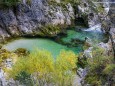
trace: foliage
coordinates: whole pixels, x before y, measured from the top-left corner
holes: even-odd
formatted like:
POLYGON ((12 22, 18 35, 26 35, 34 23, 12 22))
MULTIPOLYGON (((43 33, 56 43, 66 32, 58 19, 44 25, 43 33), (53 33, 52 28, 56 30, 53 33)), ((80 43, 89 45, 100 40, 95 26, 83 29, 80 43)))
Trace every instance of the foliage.
POLYGON ((10 52, 5 49, 0 49, 0 67, 2 63, 5 59, 6 59, 10 57, 10 52))
POLYGON ((24 71, 21 71, 20 74, 19 73, 16 77, 16 81, 17 79, 21 84, 25 84, 29 86, 32 86, 31 77, 30 79, 30 74, 28 74, 24 71))
MULTIPOLYGON (((88 63, 87 62, 87 58, 85 57, 80 56, 80 53, 78 57, 78 61, 77 65, 82 68, 85 68, 86 67, 88 63)), ((83 55, 83 54, 82 53, 82 55, 83 55)))
POLYGON ((0 49, 1 49, 3 45, 1 43, 0 45, 0 49))
POLYGON ((80 0, 62 0, 63 3, 71 3, 75 4, 80 2, 80 0))
MULTIPOLYGON (((15 6, 23 1, 24 0, 0 0, 0 4, 1 6, 0 7, 10 7, 15 6)), ((31 4, 31 0, 26 0, 26 3, 30 5, 31 4)))
POLYGON ((42 26, 38 34, 42 36, 54 36, 59 33, 61 32, 61 28, 58 27, 60 26, 53 25, 47 24, 49 25, 42 26))
POLYGON ((0 3, 0 5, 4 6, 8 6, 9 7, 17 5, 20 1, 21 3, 21 0, 1 0, 0 3))
POLYGON ((58 80, 59 86, 69 86, 67 85, 72 86, 72 81, 73 77, 71 76, 73 76, 75 72, 73 71, 71 70, 75 68, 76 68, 77 59, 75 54, 73 52, 61 51, 60 55, 57 57, 56 62, 55 73, 53 74, 57 74, 55 76, 56 80, 58 80))
POLYGON ((69 3, 71 3, 71 5, 79 4, 80 2, 80 0, 61 0, 60 3, 57 3, 56 0, 49 0, 49 2, 48 3, 52 5, 55 4, 59 6, 64 6, 68 4, 69 3))
POLYGON ((29 6, 31 4, 32 0, 27 0, 26 2, 29 6))
POLYGON ((97 10, 98 12, 103 13, 104 11, 104 9, 102 5, 99 5, 97 8, 97 10))
POLYGON ((76 64, 77 60, 76 56, 73 52, 69 51, 64 51, 64 50, 59 53, 61 54, 57 57, 58 58, 54 60, 50 52, 44 50, 40 51, 42 50, 36 50, 36 52, 34 52, 30 53, 30 55, 24 58, 18 58, 20 59, 16 62, 11 71, 9 71, 9 77, 11 77, 15 79, 21 81, 19 82, 23 82, 23 84, 25 84, 24 81, 27 80, 25 76, 24 78, 25 75, 30 75, 29 78, 32 82, 33 85, 36 86, 34 85, 40 86, 44 86, 45 84, 49 85, 47 84, 54 84, 60 86, 69 86, 67 85, 71 86, 72 82, 73 76, 75 73, 75 72, 71 70, 74 68, 76 68, 76 64), (22 73, 23 71, 23 75, 22 73), (31 79, 30 78, 31 76, 31 79))
POLYGON ((113 83, 115 83, 115 75, 114 77, 115 73, 115 67, 114 60, 112 56, 107 56, 103 54, 103 50, 101 49, 96 49, 95 53, 94 51, 93 53, 93 57, 95 58, 88 59, 88 64, 89 70, 87 75, 85 79, 87 83, 92 85, 93 86, 102 86, 106 84, 110 84, 112 86, 113 83))

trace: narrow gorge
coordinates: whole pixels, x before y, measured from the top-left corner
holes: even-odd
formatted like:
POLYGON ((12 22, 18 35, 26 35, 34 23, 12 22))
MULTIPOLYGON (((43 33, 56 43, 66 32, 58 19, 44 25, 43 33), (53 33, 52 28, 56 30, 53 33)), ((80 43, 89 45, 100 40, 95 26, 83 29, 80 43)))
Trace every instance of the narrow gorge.
POLYGON ((115 86, 115 0, 0 0, 0 86, 115 86))

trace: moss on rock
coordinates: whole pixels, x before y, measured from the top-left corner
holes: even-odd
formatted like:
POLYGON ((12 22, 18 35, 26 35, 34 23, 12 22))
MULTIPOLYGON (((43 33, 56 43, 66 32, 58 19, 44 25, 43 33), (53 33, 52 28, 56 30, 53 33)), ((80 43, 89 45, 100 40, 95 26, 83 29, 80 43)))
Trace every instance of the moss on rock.
POLYGON ((41 36, 47 36, 51 37, 56 35, 60 33, 61 32, 61 28, 59 26, 53 25, 47 24, 49 25, 42 26, 38 34, 41 36))
POLYGON ((14 53, 15 53, 19 56, 27 56, 29 54, 29 50, 28 52, 25 48, 19 48, 15 50, 14 53))

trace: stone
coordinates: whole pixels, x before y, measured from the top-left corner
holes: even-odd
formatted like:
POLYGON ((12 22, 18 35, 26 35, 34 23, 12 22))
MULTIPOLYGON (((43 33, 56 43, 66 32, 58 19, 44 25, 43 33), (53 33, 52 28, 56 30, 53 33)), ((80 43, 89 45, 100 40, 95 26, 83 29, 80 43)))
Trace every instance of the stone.
MULTIPOLYGON (((23 0, 23 3, 16 6, 15 9, 11 8, 8 9, 8 8, 4 10, 0 9, 0 41, 1 41, 7 38, 14 36, 23 36, 28 35, 35 36, 39 34, 40 27, 42 30, 41 26, 44 26, 44 24, 59 25, 61 26, 70 25, 73 23, 70 21, 74 19, 74 12, 73 8, 71 4, 66 4, 65 6, 61 6, 59 5, 54 3, 54 2, 51 4, 47 3, 49 2, 45 0, 32 0, 29 6, 26 2, 26 0, 23 0), (55 4, 55 6, 53 5, 55 4), (65 10, 66 9, 68 10, 65 10)), ((60 2, 60 0, 56 0, 59 2, 60 2)))
POLYGON ((92 51, 93 47, 89 47, 88 49, 84 51, 83 56, 85 56, 87 58, 93 58, 92 53, 92 51))
POLYGON ((60 0, 54 0, 58 3, 60 3, 60 0))
POLYGON ((89 37, 85 37, 85 41, 86 45, 91 46, 93 44, 91 39, 89 37))
POLYGON ((23 48, 19 48, 15 50, 14 53, 15 53, 19 56, 27 56, 29 53, 29 51, 23 48))

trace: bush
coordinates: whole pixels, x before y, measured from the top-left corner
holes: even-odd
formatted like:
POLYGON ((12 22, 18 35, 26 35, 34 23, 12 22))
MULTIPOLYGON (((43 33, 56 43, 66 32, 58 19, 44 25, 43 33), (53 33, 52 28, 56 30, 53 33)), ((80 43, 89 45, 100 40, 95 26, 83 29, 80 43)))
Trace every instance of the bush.
POLYGON ((2 64, 6 59, 10 57, 11 52, 7 51, 9 50, 4 49, 0 49, 0 66, 3 66, 3 64, 2 64))
POLYGON ((89 70, 87 76, 85 78, 86 83, 90 84, 92 86, 102 86, 108 84, 107 86, 113 86, 113 83, 115 83, 115 75, 114 77, 115 73, 115 64, 114 64, 115 62, 113 56, 107 56, 103 54, 103 50, 101 49, 95 49, 97 50, 93 52, 93 58, 88 59, 88 66, 89 70))
MULTIPOLYGON (((11 77, 15 79, 16 80, 20 80, 18 81, 23 82, 25 81, 23 80, 28 80, 22 75, 31 75, 27 77, 32 77, 28 79, 32 81, 33 86, 34 85, 41 86, 52 84, 53 85, 63 86, 67 86, 69 85, 71 86, 72 82, 73 76, 75 73, 75 72, 71 70, 74 68, 76 68, 76 64, 77 60, 76 56, 73 52, 69 51, 61 51, 59 56, 54 60, 50 52, 44 50, 40 51, 41 50, 36 50, 36 52, 29 53, 31 54, 25 58, 19 58, 19 59, 13 67, 11 71, 9 71, 9 77, 11 77), (21 73, 23 72, 24 74, 21 73), (18 76, 18 79, 17 78, 18 76)), ((22 83, 24 84, 26 83, 22 83)))
POLYGON ((21 71, 20 74, 19 74, 15 77, 17 81, 18 80, 21 84, 26 84, 28 86, 32 86, 32 82, 30 81, 32 81, 29 73, 28 75, 25 71, 21 71))
POLYGON ((21 3, 21 0, 1 0, 0 3, 1 6, 4 6, 9 7, 17 5, 20 1, 21 3))
POLYGON ((3 45, 1 43, 0 45, 0 49, 1 49, 3 45))
POLYGON ((47 24, 49 25, 42 26, 38 34, 42 36, 54 36, 61 32, 62 31, 60 27, 55 25, 53 25, 47 24))

